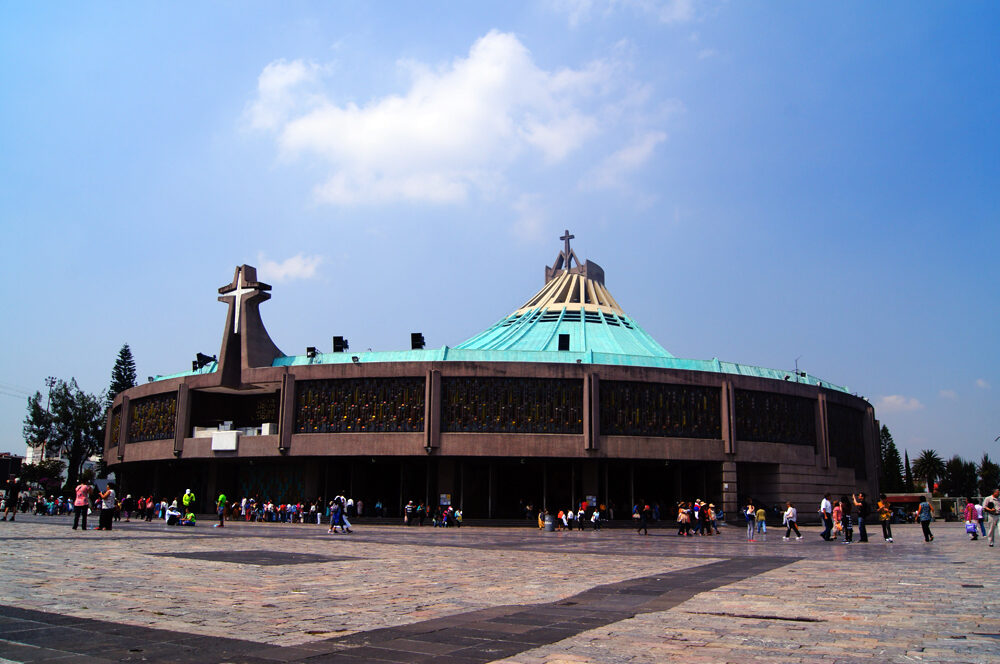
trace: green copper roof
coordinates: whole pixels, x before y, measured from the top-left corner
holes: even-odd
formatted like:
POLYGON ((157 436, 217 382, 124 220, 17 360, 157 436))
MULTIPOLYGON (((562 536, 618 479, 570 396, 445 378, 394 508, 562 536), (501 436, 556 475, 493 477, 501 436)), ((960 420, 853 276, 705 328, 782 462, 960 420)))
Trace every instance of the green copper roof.
POLYGON ((532 309, 520 314, 514 314, 498 322, 483 332, 460 344, 456 348, 460 350, 507 350, 558 351, 559 337, 562 333, 569 336, 569 351, 673 358, 673 356, 661 346, 632 319, 623 315, 599 311, 575 310, 577 311, 532 309))
POLYGON ((357 358, 357 363, 430 362, 578 363, 583 364, 646 367, 742 375, 781 380, 788 379, 796 382, 844 392, 848 389, 807 374, 796 379, 795 373, 717 360, 706 360, 683 359, 670 356, 636 355, 619 353, 564 351, 486 350, 464 349, 445 346, 439 349, 425 349, 421 350, 330 353, 318 354, 312 359, 305 356, 290 356, 278 358, 274 361, 274 366, 297 366, 329 364, 351 364, 357 358))

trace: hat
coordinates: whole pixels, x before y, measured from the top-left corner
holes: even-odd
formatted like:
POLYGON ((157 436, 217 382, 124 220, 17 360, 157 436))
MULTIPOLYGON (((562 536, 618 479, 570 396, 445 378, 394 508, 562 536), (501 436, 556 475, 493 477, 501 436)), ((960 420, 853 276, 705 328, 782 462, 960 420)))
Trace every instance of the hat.
POLYGON ((709 504, 710 509, 711 508, 713 508, 716 506, 713 504, 709 504))

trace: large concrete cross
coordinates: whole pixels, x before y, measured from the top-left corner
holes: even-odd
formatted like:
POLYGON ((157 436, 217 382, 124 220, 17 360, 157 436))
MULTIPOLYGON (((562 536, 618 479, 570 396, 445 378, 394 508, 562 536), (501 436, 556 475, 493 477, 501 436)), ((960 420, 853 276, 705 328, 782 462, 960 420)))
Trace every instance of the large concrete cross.
POLYGON ((248 287, 244 272, 244 266, 238 268, 236 277, 232 283, 219 289, 219 293, 225 297, 234 297, 234 326, 233 330, 234 334, 239 333, 239 327, 241 307, 241 303, 244 295, 251 294, 259 292, 259 289, 254 287, 248 287))

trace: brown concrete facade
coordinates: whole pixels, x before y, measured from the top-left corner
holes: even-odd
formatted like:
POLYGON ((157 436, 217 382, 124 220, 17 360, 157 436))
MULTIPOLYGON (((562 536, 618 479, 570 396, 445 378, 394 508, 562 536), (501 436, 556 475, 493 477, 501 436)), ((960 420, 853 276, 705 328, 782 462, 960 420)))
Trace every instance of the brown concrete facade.
MULTIPOLYGON (((138 386, 118 396, 113 404, 125 413, 118 441, 106 440, 106 455, 112 467, 169 460, 234 460, 263 462, 279 459, 389 457, 463 459, 605 460, 707 462, 721 468, 724 486, 706 488, 709 496, 721 497, 727 511, 735 514, 739 498, 749 495, 768 504, 789 500, 808 506, 827 490, 837 495, 862 490, 875 493, 877 425, 871 405, 861 398, 812 386, 753 377, 651 368, 566 364, 433 362, 425 363, 389 362, 257 368, 247 370, 239 386, 222 387, 219 374, 195 375, 138 386), (441 379, 456 377, 557 378, 578 381, 585 385, 582 434, 450 433, 441 431, 441 379), (295 384, 301 381, 399 377, 422 377, 425 382, 424 431, 400 433, 294 433, 295 384), (722 438, 714 439, 602 435, 599 428, 601 382, 619 380, 718 387, 721 391, 722 438), (237 396, 262 392, 277 393, 281 409, 278 435, 242 436, 237 451, 212 452, 210 438, 193 438, 190 429, 190 398, 200 390, 237 396), (809 399, 815 403, 817 440, 814 446, 742 440, 732 413, 733 390, 775 393, 809 399), (863 413, 867 479, 858 480, 852 468, 839 468, 829 453, 827 407, 831 402, 863 413), (171 439, 128 442, 129 402, 164 394, 177 396, 175 435, 171 439)), ((599 484, 582 490, 601 495, 599 484)))
MULTIPOLYGON (((160 380, 132 388, 116 396, 108 417, 105 457, 110 467, 125 476, 138 467, 148 484, 166 475, 199 474, 208 494, 225 485, 224 474, 254 464, 256 474, 263 468, 298 468, 306 491, 319 491, 329 482, 330 464, 347 479, 370 471, 360 463, 399 475, 401 486, 424 484, 426 497, 461 489, 463 498, 476 503, 474 492, 489 493, 479 516, 494 515, 494 495, 503 490, 493 484, 518 477, 517 463, 542 486, 540 501, 557 492, 563 501, 594 495, 603 501, 616 492, 620 503, 649 495, 678 496, 681 489, 665 491, 663 485, 683 486, 686 500, 698 497, 721 502, 729 515, 737 515, 739 501, 749 496, 766 505, 795 501, 805 522, 816 510, 812 507, 827 490, 836 496, 861 490, 876 494, 878 424, 868 401, 842 392, 790 381, 730 374, 646 367, 568 363, 434 361, 428 362, 362 362, 273 366, 275 358, 284 357, 266 333, 258 309, 270 287, 257 281, 254 268, 240 266, 231 284, 220 289, 220 300, 229 303, 218 366, 214 372, 160 380), (557 379, 580 386, 580 433, 447 432, 443 424, 443 382, 461 378, 506 379, 557 379), (422 382, 423 418, 416 430, 385 432, 301 433, 296 429, 297 385, 312 381, 367 380, 372 384, 400 377, 422 382), (704 387, 718 389, 717 438, 602 434, 601 389, 620 381, 656 385, 704 387), (235 450, 213 450, 212 437, 194 437, 195 411, 203 399, 240 401, 262 395, 276 400, 276 428, 240 437, 235 450), (749 393, 797 398, 800 422, 806 412, 813 443, 769 442, 740 430, 737 400, 749 393), (156 427, 136 433, 136 407, 153 402, 156 427), (845 415, 862 430, 848 449, 842 444, 843 430, 833 419, 845 415), (378 464, 395 463, 389 471, 378 464)), ((136 494, 157 489, 135 486, 136 494)))

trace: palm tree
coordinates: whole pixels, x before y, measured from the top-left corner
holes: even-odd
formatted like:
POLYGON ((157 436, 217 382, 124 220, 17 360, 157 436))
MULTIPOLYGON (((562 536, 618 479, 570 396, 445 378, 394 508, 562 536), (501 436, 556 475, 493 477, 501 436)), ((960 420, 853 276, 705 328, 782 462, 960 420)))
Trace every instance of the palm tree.
POLYGON ((921 450, 920 456, 913 463, 913 472, 915 476, 926 480, 928 491, 933 492, 934 480, 942 477, 945 471, 945 465, 943 461, 935 450, 921 450))

